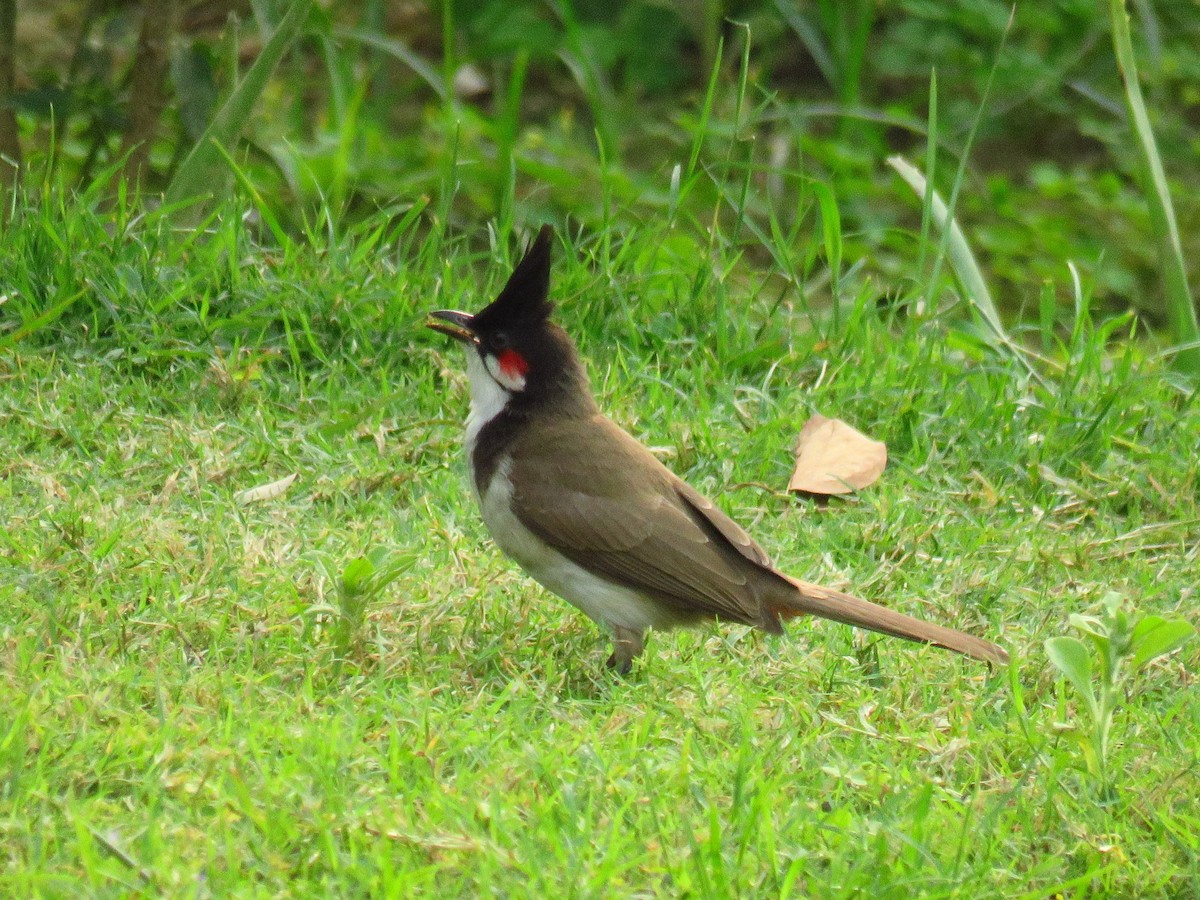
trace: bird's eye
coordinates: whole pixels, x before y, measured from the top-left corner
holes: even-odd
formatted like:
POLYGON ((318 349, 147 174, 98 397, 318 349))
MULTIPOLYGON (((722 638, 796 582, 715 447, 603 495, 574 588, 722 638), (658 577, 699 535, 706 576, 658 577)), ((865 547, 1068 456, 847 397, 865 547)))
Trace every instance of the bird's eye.
POLYGON ((493 334, 489 342, 493 350, 500 351, 507 349, 510 345, 510 340, 509 335, 505 332, 501 331, 493 334))

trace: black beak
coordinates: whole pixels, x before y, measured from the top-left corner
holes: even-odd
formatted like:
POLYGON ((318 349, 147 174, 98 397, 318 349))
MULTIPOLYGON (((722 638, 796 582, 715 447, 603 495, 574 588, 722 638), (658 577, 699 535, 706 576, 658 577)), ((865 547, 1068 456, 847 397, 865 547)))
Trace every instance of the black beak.
POLYGON ((478 343, 478 338, 470 325, 474 316, 467 313, 451 310, 436 310, 429 314, 432 318, 443 321, 427 321, 426 326, 465 343, 478 343))

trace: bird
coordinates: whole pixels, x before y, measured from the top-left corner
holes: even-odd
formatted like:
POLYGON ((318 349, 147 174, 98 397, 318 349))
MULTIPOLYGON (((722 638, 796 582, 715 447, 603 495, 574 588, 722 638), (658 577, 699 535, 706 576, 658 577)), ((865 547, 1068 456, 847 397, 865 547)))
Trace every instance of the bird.
POLYGON ((536 581, 612 632, 613 649, 606 665, 627 676, 643 651, 648 632, 713 621, 745 624, 777 635, 787 619, 807 614, 946 649, 997 665, 1008 662, 1006 650, 982 638, 921 620, 852 595, 789 576, 774 566, 761 546, 717 506, 669 470, 653 453, 601 412, 593 396, 585 366, 570 335, 550 317, 555 308, 549 297, 553 227, 543 225, 495 299, 475 314, 442 308, 431 312, 425 325, 463 344, 471 397, 464 442, 472 483, 485 526, 499 549, 536 581))

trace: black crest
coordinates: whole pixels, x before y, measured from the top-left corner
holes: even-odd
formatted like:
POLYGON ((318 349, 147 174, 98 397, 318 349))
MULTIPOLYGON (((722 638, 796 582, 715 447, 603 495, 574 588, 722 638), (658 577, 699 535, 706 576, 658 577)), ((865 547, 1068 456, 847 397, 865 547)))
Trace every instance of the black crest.
POLYGON ((529 246, 501 292, 494 301, 473 317, 474 324, 484 328, 497 326, 503 323, 542 321, 549 317, 554 308, 548 297, 551 255, 553 240, 553 227, 547 223, 541 227, 536 238, 529 246))

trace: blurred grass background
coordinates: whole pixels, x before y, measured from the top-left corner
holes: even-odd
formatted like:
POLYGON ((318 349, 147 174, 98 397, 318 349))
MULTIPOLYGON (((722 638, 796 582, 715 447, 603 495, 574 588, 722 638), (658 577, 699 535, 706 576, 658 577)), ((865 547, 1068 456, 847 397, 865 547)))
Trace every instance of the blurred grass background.
MULTIPOLYGON (((796 245, 820 240, 811 182, 830 186, 840 214, 844 259, 857 263, 881 298, 904 293, 916 255, 912 240, 922 211, 883 160, 898 152, 926 164, 932 71, 938 80, 935 187, 948 196, 973 123, 979 119, 955 210, 1007 316, 1034 318, 1045 283, 1066 284, 1065 260, 1075 263, 1099 310, 1136 312, 1154 326, 1167 320, 1150 217, 1135 178, 1139 162, 1127 120, 1105 4, 1092 0, 1062 0, 1012 7, 1001 0, 955 2, 836 0, 594 2, 478 0, 440 3, 358 1, 317 3, 304 16, 298 36, 233 131, 228 164, 203 185, 221 195, 239 169, 255 216, 293 236, 318 225, 339 232, 389 209, 398 217, 419 204, 422 227, 478 235, 491 223, 491 247, 503 246, 515 221, 569 220, 584 230, 627 234, 649 223, 689 221, 676 249, 685 258, 715 217, 746 223, 727 238, 748 244, 748 266, 779 266, 750 234, 775 222, 796 245)), ((30 189, 46 183, 86 190, 123 173, 151 194, 164 190, 289 7, 284 2, 63 0, 15 3, 15 71, 10 95, 30 189)), ((1139 0, 1130 5, 1147 101, 1173 193, 1188 273, 1194 284, 1200 227, 1200 6, 1139 0)))

